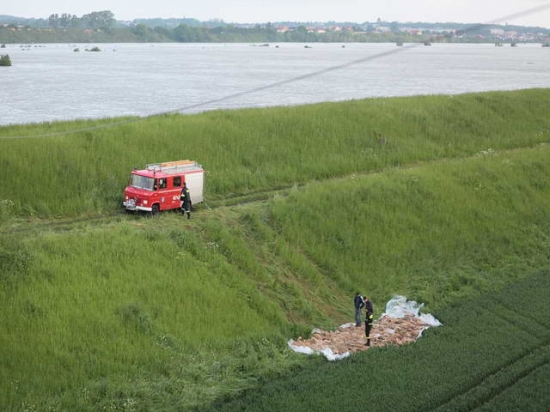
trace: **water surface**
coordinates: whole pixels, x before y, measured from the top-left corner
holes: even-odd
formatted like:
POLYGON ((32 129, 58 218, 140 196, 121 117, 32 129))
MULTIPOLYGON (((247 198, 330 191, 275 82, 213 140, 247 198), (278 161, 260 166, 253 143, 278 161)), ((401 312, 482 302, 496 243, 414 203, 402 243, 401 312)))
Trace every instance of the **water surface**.
POLYGON ((482 91, 550 87, 550 48, 544 48, 537 44, 497 47, 491 44, 434 44, 430 46, 398 47, 394 44, 352 43, 308 44, 270 44, 268 48, 250 44, 97 44, 101 52, 86 52, 96 45, 45 44, 41 45, 7 45, 2 54, 9 53, 13 66, 0 68, 0 90, 3 103, 0 107, 0 125, 76 119, 127 116, 146 116, 160 112, 177 111, 188 113, 216 109, 286 105, 376 97, 430 94, 453 94, 482 91), (291 79, 339 66, 345 67, 287 83, 291 79), (361 59, 367 60, 358 64, 347 64, 361 59), (263 88, 280 82, 285 84, 263 88))

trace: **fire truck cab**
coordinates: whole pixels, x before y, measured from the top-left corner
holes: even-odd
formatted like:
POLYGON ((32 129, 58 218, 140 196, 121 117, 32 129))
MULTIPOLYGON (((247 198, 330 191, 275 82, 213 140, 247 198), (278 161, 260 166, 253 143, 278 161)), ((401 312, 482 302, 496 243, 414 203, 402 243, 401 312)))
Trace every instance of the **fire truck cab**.
POLYGON ((125 190, 123 205, 128 212, 139 211, 148 212, 154 215, 161 211, 181 208, 180 194, 185 181, 190 192, 192 205, 203 202, 204 170, 201 165, 194 161, 188 160, 181 160, 169 162, 149 164, 142 170, 135 169, 131 172, 128 185, 125 190))

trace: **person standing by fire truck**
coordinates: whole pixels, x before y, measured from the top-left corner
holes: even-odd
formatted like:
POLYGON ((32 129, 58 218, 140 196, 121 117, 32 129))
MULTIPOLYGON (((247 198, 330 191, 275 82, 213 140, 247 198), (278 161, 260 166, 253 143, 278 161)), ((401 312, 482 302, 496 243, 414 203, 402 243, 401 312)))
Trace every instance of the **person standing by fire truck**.
POLYGON ((188 188, 187 187, 186 182, 184 182, 180 197, 180 199, 182 202, 182 207, 181 205, 183 216, 187 211, 188 217, 189 220, 191 216, 191 201, 190 192, 188 188))
POLYGON ((373 322, 373 307, 372 303, 369 298, 365 296, 363 301, 366 310, 365 329, 365 334, 367 341, 365 344, 366 346, 370 346, 370 333, 372 328, 373 322))

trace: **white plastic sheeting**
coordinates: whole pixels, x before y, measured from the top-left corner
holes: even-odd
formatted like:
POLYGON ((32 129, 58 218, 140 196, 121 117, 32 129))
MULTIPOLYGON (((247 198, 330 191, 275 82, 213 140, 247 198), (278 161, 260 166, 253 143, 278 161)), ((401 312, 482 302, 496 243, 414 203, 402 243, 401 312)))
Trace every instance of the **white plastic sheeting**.
POLYGON ((396 295, 386 304, 386 311, 382 316, 386 315, 392 318, 402 318, 408 315, 418 318, 429 327, 430 326, 441 326, 441 324, 432 314, 420 314, 420 310, 425 304, 420 304, 414 301, 407 301, 407 297, 396 295))
POLYGON ((320 350, 316 351, 309 347, 305 346, 294 345, 294 341, 289 339, 288 344, 289 348, 296 352, 306 354, 323 354, 328 361, 340 360, 350 356, 350 352, 346 352, 342 354, 336 354, 329 348, 324 348, 320 350))
MULTIPOLYGON (((425 326, 418 335, 419 338, 424 330, 431 327, 441 326, 441 324, 432 314, 420 314, 420 311, 424 304, 420 304, 414 301, 408 301, 405 296, 396 295, 387 302, 385 311, 381 316, 381 318, 385 316, 392 318, 398 318, 413 317, 419 319, 425 326)), ((312 349, 311 347, 300 345, 295 345, 293 340, 289 340, 288 343, 289 348, 298 353, 309 354, 322 354, 327 360, 331 361, 343 359, 351 355, 349 351, 341 354, 335 354, 331 348, 327 347, 317 350, 312 349)), ((339 327, 343 329, 354 327, 354 323, 347 323, 339 327)), ((386 329, 384 333, 392 334, 396 331, 392 329, 386 329)), ((321 332, 319 329, 314 329, 311 334, 321 332)), ((376 333, 375 337, 381 335, 376 333)))

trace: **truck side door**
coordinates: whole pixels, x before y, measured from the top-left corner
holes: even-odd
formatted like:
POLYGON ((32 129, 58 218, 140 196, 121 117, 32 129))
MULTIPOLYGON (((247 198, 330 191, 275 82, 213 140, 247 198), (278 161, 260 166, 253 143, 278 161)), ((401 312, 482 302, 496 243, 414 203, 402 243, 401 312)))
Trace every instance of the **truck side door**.
POLYGON ((173 209, 178 208, 181 206, 180 196, 181 190, 183 184, 183 180, 182 176, 174 176, 170 179, 172 179, 172 183, 171 198, 171 206, 173 209))

